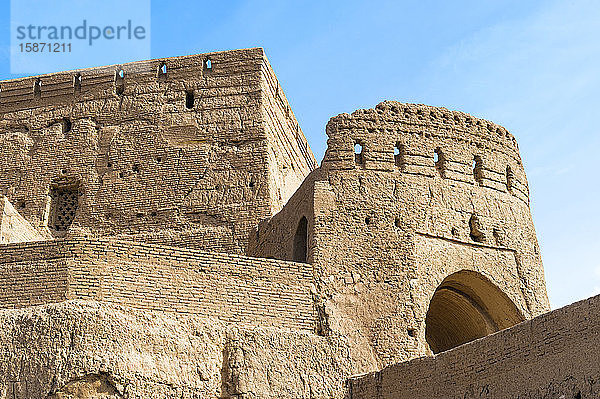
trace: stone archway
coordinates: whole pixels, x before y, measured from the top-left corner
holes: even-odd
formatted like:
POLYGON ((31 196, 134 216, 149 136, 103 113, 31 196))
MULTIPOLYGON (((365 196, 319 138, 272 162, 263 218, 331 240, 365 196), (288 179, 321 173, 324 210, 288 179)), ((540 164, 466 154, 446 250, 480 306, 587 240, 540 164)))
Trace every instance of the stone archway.
POLYGON ((452 274, 445 278, 436 290, 430 302, 426 317, 426 340, 433 352, 438 353, 520 323, 524 318, 515 305, 501 290, 488 279, 481 274, 473 271, 463 270, 452 274))

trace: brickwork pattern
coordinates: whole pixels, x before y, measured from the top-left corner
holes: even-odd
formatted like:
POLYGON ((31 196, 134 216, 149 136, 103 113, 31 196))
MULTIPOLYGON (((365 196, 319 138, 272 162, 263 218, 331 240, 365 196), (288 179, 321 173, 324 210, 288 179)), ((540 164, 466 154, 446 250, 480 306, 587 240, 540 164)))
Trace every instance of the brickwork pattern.
POLYGON ((421 358, 388 367, 379 372, 351 379, 349 399, 440 398, 537 398, 594 398, 600 396, 600 354, 596 349, 600 342, 600 297, 597 296, 545 314, 516 326, 432 357, 421 358))
POLYGON ((311 289, 312 270, 309 265, 171 247, 128 242, 78 239, 0 246, 0 308, 17 308, 71 299, 91 299, 128 306, 133 308, 202 315, 233 323, 255 325, 284 327, 313 332, 315 328, 316 317, 311 289))

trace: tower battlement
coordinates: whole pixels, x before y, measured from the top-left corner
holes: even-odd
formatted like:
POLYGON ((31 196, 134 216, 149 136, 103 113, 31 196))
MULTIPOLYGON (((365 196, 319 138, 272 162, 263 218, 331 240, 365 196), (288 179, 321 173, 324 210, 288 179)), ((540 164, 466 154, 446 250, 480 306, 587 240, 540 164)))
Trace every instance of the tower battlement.
POLYGON ((515 138, 503 127, 491 122, 473 117, 463 112, 451 111, 445 108, 385 101, 370 110, 358 110, 350 114, 342 114, 330 119, 326 130, 329 138, 327 152, 323 162, 324 168, 351 169, 355 167, 355 144, 362 147, 362 167, 371 170, 391 171, 400 170, 404 173, 429 177, 442 174, 444 178, 459 183, 476 183, 480 186, 503 192, 509 192, 526 203, 529 203, 529 191, 525 174, 515 138))

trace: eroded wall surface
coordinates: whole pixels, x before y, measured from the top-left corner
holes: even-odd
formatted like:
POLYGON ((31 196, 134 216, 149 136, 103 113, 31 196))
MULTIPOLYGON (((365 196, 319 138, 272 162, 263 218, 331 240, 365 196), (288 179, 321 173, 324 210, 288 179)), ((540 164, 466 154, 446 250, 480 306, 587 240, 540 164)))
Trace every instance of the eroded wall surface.
POLYGON ((316 163, 261 48, 130 63, 0 82, 0 189, 32 225, 41 231, 48 230, 56 236, 63 235, 93 237, 108 236, 234 253, 245 253, 249 233, 260 220, 277 212, 316 163))
POLYGON ((350 399, 437 398, 557 398, 570 399, 593 398, 600 396, 600 354, 597 349, 600 342, 600 297, 597 296, 542 315, 511 328, 431 357, 417 359, 387 367, 381 371, 352 379, 350 399))
POLYGON ((0 397, 13 399, 66 398, 98 399, 103 398, 280 398, 344 398, 346 393, 346 379, 354 372, 345 341, 339 337, 322 337, 289 330, 259 327, 249 328, 196 316, 132 309, 90 301, 70 301, 61 303, 14 310, 0 310, 0 321, 3 327, 0 332, 0 397))

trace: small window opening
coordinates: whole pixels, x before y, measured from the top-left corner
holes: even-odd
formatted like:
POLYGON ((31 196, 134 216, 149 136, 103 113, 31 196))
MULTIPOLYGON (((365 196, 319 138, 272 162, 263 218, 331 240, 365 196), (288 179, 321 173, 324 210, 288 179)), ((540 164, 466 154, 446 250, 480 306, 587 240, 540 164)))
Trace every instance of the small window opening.
POLYGON ((514 174, 510 166, 507 166, 506 171, 506 185, 507 189, 509 192, 512 191, 513 186, 514 182, 514 174))
POLYGON ((36 79, 34 83, 34 89, 33 87, 34 94, 34 98, 38 99, 41 98, 41 93, 42 83, 40 79, 36 79))
POLYGON ((207 70, 211 70, 212 68, 212 61, 208 58, 207 58, 204 63, 204 69, 207 70))
POLYGON ((63 118, 62 123, 62 133, 67 133, 71 131, 72 129, 72 123, 70 119, 68 118, 63 118))
POLYGON ((300 220, 294 237, 293 246, 293 261, 307 263, 307 254, 308 232, 308 223, 307 218, 303 216, 300 220))
POLYGON ((187 92, 186 90, 185 104, 187 109, 193 109, 195 100, 194 91, 192 90, 188 90, 187 92))
POLYGON ((354 147, 355 163, 358 165, 363 165, 364 163, 363 145, 360 141, 356 141, 354 145, 354 147))
POLYGON ((163 81, 166 80, 167 74, 167 67, 165 63, 163 62, 159 65, 157 75, 159 81, 163 81))
POLYGON ((75 217, 78 206, 79 196, 79 189, 78 185, 71 185, 69 186, 57 186, 52 188, 50 193, 51 203, 51 208, 49 222, 50 227, 56 231, 61 232, 67 231, 71 225, 75 217))
POLYGON ((162 156, 161 158, 160 156, 156 158, 157 163, 161 163, 162 161, 162 156))
POLYGON ((401 222, 400 218, 396 217, 394 223, 395 227, 400 228, 401 226, 401 222))
POLYGON ((410 337, 414 338, 416 335, 416 329, 410 328, 406 330, 408 331, 407 332, 409 336, 410 337))
POLYGON ((473 176, 476 182, 480 184, 482 183, 483 176, 482 172, 483 164, 482 160, 480 156, 475 156, 473 160, 472 167, 473 176))
POLYGON ((365 217, 365 223, 366 225, 370 225, 371 223, 371 218, 372 217, 369 216, 365 217))
POLYGON ((116 71, 115 78, 115 93, 120 96, 124 94, 125 86, 125 80, 124 78, 125 74, 123 69, 120 69, 116 71))
POLYGON ((81 87, 82 79, 81 74, 77 73, 79 74, 74 75, 73 81, 73 85, 74 93, 80 93, 81 91, 81 87))
POLYGON ((473 241, 478 242, 484 242, 485 238, 479 219, 476 215, 472 215, 469 221, 470 233, 470 237, 473 241))
POLYGON ((404 168, 405 146, 397 142, 394 148, 394 157, 395 165, 400 168, 404 168))
POLYGON ((442 178, 443 177, 445 176, 445 172, 446 162, 444 154, 441 150, 440 148, 436 148, 434 152, 434 164, 436 169, 442 178))

